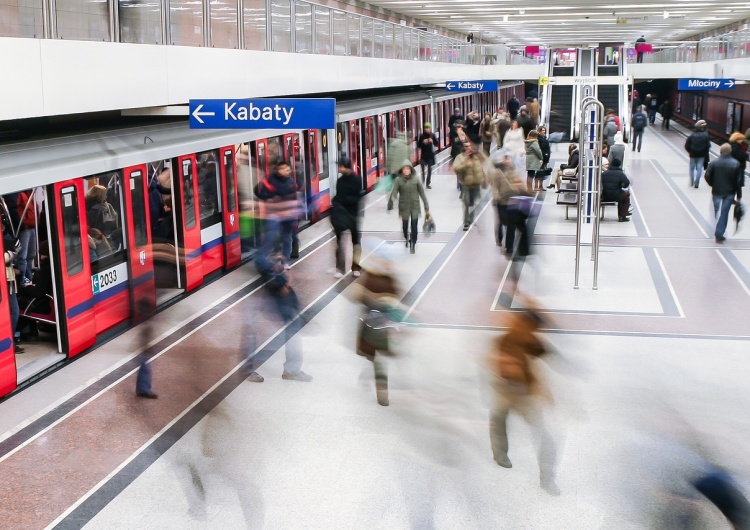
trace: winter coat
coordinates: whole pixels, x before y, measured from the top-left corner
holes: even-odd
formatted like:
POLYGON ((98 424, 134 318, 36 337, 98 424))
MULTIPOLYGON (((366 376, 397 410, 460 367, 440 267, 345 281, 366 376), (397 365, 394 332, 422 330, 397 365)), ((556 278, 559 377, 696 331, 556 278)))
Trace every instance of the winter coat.
POLYGON ((742 175, 744 175, 747 163, 748 157, 747 152, 743 146, 742 142, 732 141, 731 140, 730 144, 732 148, 731 156, 740 163, 740 170, 742 175))
POLYGON ((512 98, 507 102, 506 109, 509 114, 511 119, 515 119, 519 110, 521 106, 520 101, 516 98, 512 98))
POLYGON ((568 163, 566 164, 566 168, 577 168, 579 164, 580 158, 580 156, 578 148, 576 148, 569 154, 568 163))
POLYGON ((261 214, 265 219, 288 220, 298 219, 301 213, 300 208, 300 202, 298 199, 298 188, 296 180, 293 176, 283 177, 277 173, 273 173, 267 178, 257 184, 254 191, 256 195, 262 201, 262 209, 261 214))
POLYGON ((498 148, 504 147, 504 139, 507 132, 510 128, 511 122, 507 119, 499 119, 496 124, 496 141, 498 148))
POLYGON ((637 112, 633 115, 632 124, 634 131, 641 131, 645 130, 648 126, 648 117, 646 113, 641 111, 642 112, 637 112))
POLYGON ((526 163, 526 167, 527 171, 541 169, 543 161, 543 155, 539 143, 536 139, 528 139, 525 141, 526 163))
POLYGON ((507 205, 510 198, 524 194, 526 190, 525 182, 512 165, 505 166, 492 164, 489 164, 487 172, 492 191, 493 200, 494 204, 507 205))
POLYGON ((624 165, 624 161, 626 149, 625 143, 616 143, 610 147, 608 158, 610 164, 617 157, 624 165))
POLYGON ((332 200, 331 219, 332 226, 344 229, 351 228, 352 223, 356 223, 361 211, 360 202, 363 194, 361 177, 355 173, 351 172, 338 178, 336 185, 336 194, 332 200))
POLYGON ((536 99, 532 102, 527 104, 527 110, 528 110, 532 125, 535 127, 538 125, 539 119, 539 104, 536 99))
POLYGON ((606 122, 604 126, 603 133, 604 138, 610 146, 614 144, 614 136, 618 131, 617 125, 613 117, 610 116, 606 118, 606 122))
POLYGON ((421 160, 434 165, 435 159, 435 151, 438 141, 434 133, 427 134, 423 132, 417 139, 417 145, 420 150, 421 160))
POLYGON ((602 201, 611 201, 618 202, 622 194, 622 190, 630 186, 630 181, 622 170, 621 168, 612 168, 602 172, 601 181, 601 189, 602 193, 601 198, 602 201))
POLYGON ((707 131, 696 131, 686 138, 685 149, 691 158, 708 158, 711 144, 707 131))
POLYGON ((406 159, 409 159, 409 148, 405 141, 401 138, 392 138, 388 146, 387 153, 387 159, 386 164, 388 173, 394 176, 400 171, 402 162, 406 159))
POLYGON ((491 143, 493 138, 492 127, 492 121, 488 119, 483 119, 480 125, 480 136, 482 143, 491 143))
POLYGON ((503 147, 508 150, 514 152, 521 157, 525 152, 525 147, 523 130, 520 128, 516 129, 508 129, 503 140, 503 147))
POLYGON ((480 120, 475 120, 467 116, 465 123, 465 131, 470 140, 475 144, 481 143, 480 134, 480 120))
POLYGON ((667 102, 666 102, 661 105, 660 109, 660 113, 664 119, 669 119, 672 117, 673 113, 673 109, 671 103, 667 102))
POLYGON ((706 171, 704 177, 706 181, 712 188, 712 195, 722 195, 720 196, 741 194, 741 187, 743 186, 744 176, 741 172, 739 162, 729 154, 723 155, 709 163, 706 171))
POLYGON ((543 166, 547 166, 550 160, 551 154, 551 148, 550 143, 547 136, 539 134, 538 138, 539 146, 541 150, 543 157, 543 166))
MULTIPOLYGON (((429 204, 421 181, 412 168, 412 174, 407 177, 400 172, 395 179, 387 207, 390 211, 393 207, 393 202, 398 196, 398 205, 399 215, 402 219, 417 218, 421 216, 420 198, 424 204, 425 208, 429 210, 429 204)), ((409 162, 404 161, 402 168, 409 162)))
POLYGON ((534 128, 530 118, 527 113, 527 115, 519 115, 516 120, 523 131, 524 135, 524 138, 528 137, 529 132, 534 128))
POLYGON ((483 168, 486 158, 483 153, 477 153, 469 156, 463 153, 457 157, 454 163, 453 168, 461 184, 467 186, 479 186, 485 181, 485 177, 483 168))
POLYGON ((511 315, 508 330, 494 341, 494 347, 490 359, 490 368, 494 374, 507 381, 525 384, 532 392, 538 383, 533 371, 532 359, 542 357, 546 352, 546 348, 534 332, 539 328, 521 312, 511 315))
MULTIPOLYGON (((397 306, 399 302, 399 289, 397 283, 391 275, 387 274, 378 274, 365 269, 360 280, 354 284, 350 290, 355 300, 361 303, 366 310, 382 310, 383 308, 397 306)), ((357 354, 364 356, 370 359, 375 355, 376 349, 364 339, 361 327, 357 337, 357 354)))
POLYGON ((456 128, 454 126, 457 121, 464 121, 463 115, 456 115, 454 114, 450 116, 448 123, 449 134, 449 138, 452 143, 457 136, 456 128))

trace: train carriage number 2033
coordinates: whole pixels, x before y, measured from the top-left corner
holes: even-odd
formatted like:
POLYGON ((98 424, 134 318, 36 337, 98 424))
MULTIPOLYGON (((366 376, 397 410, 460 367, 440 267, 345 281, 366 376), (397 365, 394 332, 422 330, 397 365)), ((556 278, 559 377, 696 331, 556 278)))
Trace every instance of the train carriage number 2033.
POLYGON ((127 279, 127 269, 126 264, 121 264, 93 275, 92 276, 92 290, 94 295, 107 290, 123 282, 127 279))

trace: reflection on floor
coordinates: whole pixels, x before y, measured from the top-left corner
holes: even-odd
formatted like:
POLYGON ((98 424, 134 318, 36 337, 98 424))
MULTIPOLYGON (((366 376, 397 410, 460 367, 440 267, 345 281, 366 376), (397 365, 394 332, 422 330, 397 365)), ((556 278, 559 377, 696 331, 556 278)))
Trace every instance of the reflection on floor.
POLYGON ((156 301, 157 307, 169 301, 183 293, 184 291, 183 289, 169 288, 158 288, 157 290, 156 301))

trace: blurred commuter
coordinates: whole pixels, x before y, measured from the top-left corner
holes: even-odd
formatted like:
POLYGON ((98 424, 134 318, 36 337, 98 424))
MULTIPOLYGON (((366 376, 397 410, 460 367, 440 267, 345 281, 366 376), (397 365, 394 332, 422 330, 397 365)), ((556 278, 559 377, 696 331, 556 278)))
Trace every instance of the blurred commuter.
POLYGON ((601 173, 601 202, 618 202, 618 218, 619 222, 629 222, 630 208, 630 193, 627 189, 630 185, 630 181, 622 169, 622 161, 618 158, 613 158, 607 169, 601 173))
POLYGON ((651 125, 654 125, 658 108, 659 107, 658 103, 658 99, 656 93, 649 98, 648 107, 649 121, 651 125))
POLYGON ((538 171, 542 168, 543 156, 538 139, 538 135, 537 131, 530 131, 525 141, 526 164, 527 176, 527 189, 536 191, 542 189, 542 180, 536 177, 538 171))
POLYGON ((418 235, 418 222, 421 215, 420 198, 424 206, 425 212, 429 214, 429 204, 422 184, 414 174, 414 169, 409 160, 404 160, 400 171, 394 182, 393 188, 387 206, 388 211, 393 209, 394 199, 398 199, 398 209, 402 222, 402 227, 406 245, 410 249, 410 253, 414 254, 418 235))
POLYGON ((504 139, 507 132, 511 126, 511 122, 507 113, 503 112, 500 115, 495 124, 496 144, 498 149, 504 147, 504 139))
POLYGON ((661 128, 664 130, 669 130, 670 121, 673 115, 673 107, 671 101, 667 98, 662 104, 659 109, 659 111, 662 117, 662 123, 661 128))
POLYGON ((395 137, 390 140, 387 152, 386 166, 388 172, 394 179, 401 168, 401 165, 404 159, 410 159, 409 147, 401 134, 397 130, 395 137))
POLYGON ((451 144, 451 149, 450 153, 451 163, 454 163, 457 156, 460 155, 463 150, 464 143, 469 140, 467 136, 464 131, 464 124, 461 120, 453 124, 456 131, 456 135, 451 144))
POLYGON ((580 156, 579 155, 578 145, 572 142, 568 147, 568 162, 560 165, 559 170, 555 172, 555 176, 547 187, 550 188, 556 187, 559 191, 560 188, 561 180, 565 170, 577 170, 579 163, 580 156))
POLYGON ((171 194, 171 190, 161 185, 158 178, 154 176, 149 183, 149 205, 150 223, 153 230, 166 215, 164 208, 164 197, 171 194))
POLYGON ((521 310, 510 313, 507 331, 495 339, 488 361, 488 367, 492 378, 491 385, 494 396, 490 413, 490 439, 494 460, 500 467, 511 468, 512 464, 508 455, 509 447, 507 431, 507 420, 509 413, 513 411, 521 415, 533 430, 538 438, 538 456, 541 487, 551 495, 559 495, 560 491, 555 481, 557 455, 554 441, 544 425, 541 398, 552 402, 552 398, 542 381, 537 377, 534 362, 548 352, 543 342, 537 337, 537 333, 544 320, 538 310, 529 306, 521 310))
POLYGON ((491 116, 488 111, 485 116, 480 125, 480 136, 482 144, 483 151, 485 156, 489 156, 492 142, 493 138, 493 129, 491 116))
POLYGON ((37 254, 37 235, 36 230, 38 214, 34 197, 34 190, 26 190, 18 193, 18 200, 17 209, 21 220, 18 229, 17 236, 20 242, 21 247, 16 258, 18 269, 21 275, 21 285, 28 285, 32 283, 33 275, 33 262, 37 254))
POLYGON ((431 184, 432 170, 435 163, 435 155, 437 139, 431 128, 431 123, 427 122, 424 125, 423 131, 417 139, 417 145, 420 150, 420 164, 422 183, 425 184, 427 189, 431 189, 431 184), (425 166, 427 169, 425 175, 425 166))
POLYGON ((136 322, 140 323, 138 329, 140 342, 139 367, 136 380, 136 396, 148 399, 157 399, 158 395, 152 391, 152 373, 150 360, 153 354, 149 347, 154 337, 154 332, 151 319, 152 307, 151 303, 144 299, 137 302, 136 316, 136 322))
POLYGON ((260 259, 266 259, 274 250, 278 244, 281 248, 281 253, 286 262, 285 268, 289 268, 289 262, 291 258, 292 234, 296 222, 299 217, 299 203, 297 182, 292 176, 292 171, 288 162, 282 160, 277 162, 271 175, 256 185, 255 192, 256 196, 264 202, 265 209, 264 216, 265 226, 260 253, 260 259))
POLYGON ((610 146, 614 144, 614 136, 618 131, 617 124, 615 120, 614 115, 608 113, 604 119, 603 138, 610 146))
POLYGON ((642 50, 642 46, 646 44, 646 40, 644 36, 642 34, 637 40, 636 38, 636 43, 637 63, 642 63, 643 61, 643 56, 644 52, 642 50))
POLYGON ((503 147, 512 152, 518 157, 525 157, 525 135, 517 120, 513 120, 510 125, 509 129, 506 132, 503 141, 503 147))
POLYGON ((717 243, 722 243, 725 239, 724 234, 727 226, 729 211, 736 197, 742 199, 742 188, 744 184, 744 175, 741 171, 740 163, 732 157, 732 146, 726 142, 720 148, 720 156, 709 163, 705 176, 706 181, 712 189, 712 195, 715 215, 717 219, 715 231, 715 239, 717 243))
POLYGON ((479 114, 475 111, 471 111, 466 117, 464 128, 466 134, 469 138, 471 142, 478 146, 479 146, 481 142, 480 133, 480 122, 481 122, 479 114))
POLYGON ((538 127, 537 131, 538 133, 538 139, 539 145, 543 155, 542 166, 544 168, 548 167, 550 161, 551 155, 551 147, 550 142, 547 135, 547 131, 546 127, 542 125, 538 127))
POLYGON ((730 136, 728 141, 732 149, 732 157, 739 162, 741 174, 743 175, 743 182, 748 159, 748 148, 745 142, 745 136, 740 132, 733 132, 730 136))
POLYGON ((536 98, 532 97, 526 97, 526 107, 528 112, 532 127, 536 128, 539 124, 539 104, 536 98))
POLYGON ((506 227, 505 242, 505 251, 507 255, 512 255, 515 242, 516 224, 517 218, 512 216, 508 208, 509 201, 514 197, 526 194, 525 182, 515 167, 515 154, 505 149, 495 151, 491 157, 488 167, 488 179, 492 189, 493 201, 497 211, 498 219, 496 242, 498 246, 502 246, 503 240, 503 227, 506 227))
POLYGON ((479 199, 480 191, 480 187, 485 181, 483 166, 486 160, 483 154, 478 152, 475 147, 471 142, 464 143, 464 151, 456 159, 453 166, 461 187, 461 196, 463 203, 463 213, 464 223, 463 230, 467 231, 474 219, 475 202, 479 199))
POLYGON ((506 108, 509 114, 510 120, 515 120, 517 116, 519 110, 521 106, 520 101, 517 99, 515 94, 513 94, 506 104, 506 108))
POLYGON ((643 135, 645 130, 648 126, 648 116, 643 110, 643 106, 637 106, 634 114, 633 115, 631 124, 633 129, 632 150, 635 151, 637 146, 638 153, 641 151, 643 135))
POLYGON ((618 158, 622 163, 624 167, 625 152, 626 148, 625 144, 623 140, 623 135, 620 131, 614 135, 614 144, 610 148, 608 158, 610 165, 614 158, 618 158))
POLYGON ((390 313, 398 307, 400 298, 398 286, 393 273, 392 260, 382 251, 378 251, 368 258, 362 278, 350 287, 349 297, 363 305, 363 314, 357 335, 356 353, 372 362, 375 377, 377 402, 382 406, 389 406, 388 377, 385 357, 392 355, 389 337, 393 320, 390 313))
POLYGON ((690 179, 689 184, 695 188, 699 188, 702 170, 707 167, 711 142, 706 129, 707 123, 703 120, 698 120, 695 124, 696 131, 689 135, 685 143, 685 149, 688 153, 689 157, 689 175, 690 179))
POLYGON ((359 277, 361 268, 359 262, 361 251, 361 235, 359 227, 359 220, 361 213, 361 200, 364 193, 362 189, 362 177, 353 171, 351 159, 343 157, 339 160, 338 167, 340 175, 336 184, 336 193, 332 201, 331 221, 336 237, 336 270, 334 277, 341 278, 346 271, 344 249, 342 237, 344 232, 350 231, 353 249, 352 266, 353 277, 359 277))
POLYGON ((53 282, 51 264, 49 257, 49 245, 47 241, 43 241, 40 245, 39 252, 40 264, 38 272, 34 277, 33 283, 19 286, 19 298, 23 299, 24 307, 31 302, 28 311, 32 313, 47 314, 51 313, 52 310, 50 297, 53 293, 53 282))
POLYGON ((451 145, 455 144, 458 134, 456 128, 456 124, 459 122, 463 123, 464 119, 460 108, 454 108, 453 113, 448 120, 449 138, 451 145))
POLYGON ((528 137, 529 133, 534 127, 530 118, 528 112, 525 108, 521 108, 518 115, 517 119, 518 125, 523 129, 524 138, 528 137))

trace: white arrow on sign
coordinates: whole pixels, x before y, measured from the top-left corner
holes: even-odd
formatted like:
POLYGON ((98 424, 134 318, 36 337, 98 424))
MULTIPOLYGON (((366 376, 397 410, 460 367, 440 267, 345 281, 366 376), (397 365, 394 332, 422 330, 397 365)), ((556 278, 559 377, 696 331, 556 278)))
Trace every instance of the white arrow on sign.
POLYGON ((446 85, 446 89, 451 90, 456 86, 452 83, 447 83, 446 85))
POLYGON ((727 87, 732 88, 735 84, 735 82, 731 79, 727 81, 726 84, 727 87))
POLYGON ((215 116, 215 112, 200 112, 203 107, 203 104, 199 104, 195 109, 192 114, 193 117, 202 124, 205 123, 201 118, 201 116, 215 116))

